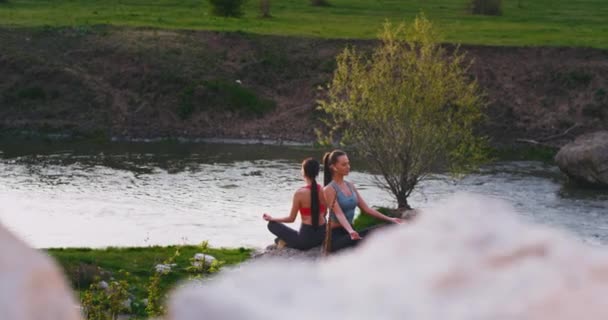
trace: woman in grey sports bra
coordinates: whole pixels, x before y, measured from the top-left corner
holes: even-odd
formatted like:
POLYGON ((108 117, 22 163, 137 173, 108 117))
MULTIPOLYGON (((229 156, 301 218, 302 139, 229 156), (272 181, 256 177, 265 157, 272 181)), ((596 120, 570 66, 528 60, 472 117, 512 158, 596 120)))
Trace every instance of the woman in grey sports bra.
POLYGON ((354 230, 352 226, 356 207, 360 208, 361 212, 390 223, 402 223, 401 219, 389 217, 368 206, 366 202, 362 199, 354 185, 343 178, 350 173, 350 163, 347 155, 344 151, 338 150, 334 150, 330 153, 326 153, 323 158, 324 168, 324 187, 325 198, 330 207, 330 217, 331 237, 332 237, 330 250, 333 252, 345 248, 357 245, 360 240, 371 232, 375 228, 371 228, 358 232, 354 230))

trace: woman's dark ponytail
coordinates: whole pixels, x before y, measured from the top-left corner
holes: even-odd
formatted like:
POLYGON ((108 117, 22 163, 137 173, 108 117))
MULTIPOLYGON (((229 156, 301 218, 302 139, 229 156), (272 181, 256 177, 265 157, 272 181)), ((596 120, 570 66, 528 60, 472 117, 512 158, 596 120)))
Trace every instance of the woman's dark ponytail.
POLYGON ((330 152, 326 152, 323 157, 323 162, 324 182, 324 186, 326 186, 330 183, 332 179, 332 175, 330 165, 330 152))
POLYGON ((313 179, 311 185, 311 210, 312 226, 316 228, 317 227, 319 226, 319 217, 321 214, 319 211, 319 191, 317 183, 315 179, 313 179))
POLYGON ((319 162, 312 158, 308 158, 304 160, 302 165, 304 172, 305 176, 311 180, 311 212, 312 226, 316 228, 319 226, 319 218, 320 214, 319 209, 320 205, 319 196, 319 189, 316 181, 316 177, 318 176, 320 168, 319 162))

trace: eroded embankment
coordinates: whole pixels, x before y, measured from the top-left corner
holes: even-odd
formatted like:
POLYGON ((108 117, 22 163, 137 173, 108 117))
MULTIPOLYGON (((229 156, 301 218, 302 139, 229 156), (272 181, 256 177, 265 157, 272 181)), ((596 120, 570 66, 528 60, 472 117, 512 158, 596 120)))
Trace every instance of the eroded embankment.
MULTIPOLYGON (((131 138, 180 137, 264 138, 303 141, 313 140, 319 114, 314 109, 317 100, 323 96, 322 86, 330 80, 335 64, 335 55, 349 44, 370 48, 375 41, 333 40, 195 31, 172 31, 124 28, 96 27, 72 29, 0 29, 0 126, 4 132, 27 131, 81 134, 102 138, 115 137, 131 138)), ((531 48, 465 46, 468 56, 476 61, 470 71, 487 94, 488 118, 481 128, 497 144, 512 144, 519 138, 540 139, 560 134, 579 123, 565 138, 608 126, 608 51, 583 48, 531 48)), ((550 139, 549 143, 559 144, 561 139, 550 139)))

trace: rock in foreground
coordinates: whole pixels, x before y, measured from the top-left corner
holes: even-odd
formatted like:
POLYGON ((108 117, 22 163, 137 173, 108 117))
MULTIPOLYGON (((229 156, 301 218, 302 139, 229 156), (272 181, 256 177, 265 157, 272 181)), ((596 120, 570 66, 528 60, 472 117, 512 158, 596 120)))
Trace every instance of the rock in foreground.
POLYGON ((589 247, 557 230, 520 222, 513 208, 496 200, 460 194, 438 208, 429 208, 414 222, 373 235, 358 248, 314 262, 304 262, 286 259, 260 260, 223 274, 204 285, 183 287, 170 298, 168 318, 172 320, 209 319, 389 319, 459 320, 482 319, 587 319, 608 319, 608 309, 605 305, 605 298, 608 294, 608 256, 602 248, 589 247))
POLYGON ((62 274, 53 262, 51 258, 36 250, 29 247, 0 225, 0 319, 5 320, 75 320, 80 318, 76 302, 73 300, 72 293, 64 279, 62 274))

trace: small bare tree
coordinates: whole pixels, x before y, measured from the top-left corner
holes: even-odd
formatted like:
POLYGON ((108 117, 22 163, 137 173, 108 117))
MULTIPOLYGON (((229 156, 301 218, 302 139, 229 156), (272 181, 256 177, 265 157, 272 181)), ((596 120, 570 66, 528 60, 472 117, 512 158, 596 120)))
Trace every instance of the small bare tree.
POLYGON ((400 208, 410 208, 407 199, 416 185, 436 170, 446 169, 458 173, 475 167, 484 159, 483 146, 485 140, 474 135, 474 126, 482 117, 482 102, 477 84, 466 73, 469 66, 457 49, 450 55, 440 45, 439 35, 429 20, 420 15, 409 27, 403 23, 395 28, 387 22, 381 35, 381 43, 370 56, 359 53, 353 48, 347 48, 337 58, 337 67, 326 98, 318 107, 329 116, 324 120, 328 128, 325 134, 320 134, 321 142, 329 143, 339 136, 341 144, 349 146, 366 157, 372 169, 382 174, 377 182, 394 195, 400 208))
POLYGON ((270 0, 260 0, 259 3, 260 13, 260 17, 265 18, 270 18, 271 16, 270 11, 271 3, 270 5, 270 0))
MULTIPOLYGON (((470 10, 472 14, 483 15, 489 15, 498 16, 502 15, 502 0, 470 0, 470 10)), ((521 8, 520 4, 520 0, 518 0, 518 7, 521 8)))

